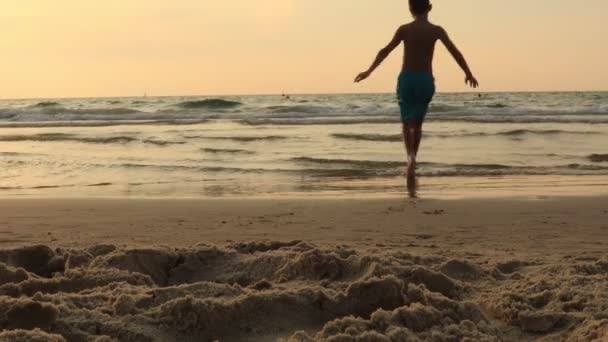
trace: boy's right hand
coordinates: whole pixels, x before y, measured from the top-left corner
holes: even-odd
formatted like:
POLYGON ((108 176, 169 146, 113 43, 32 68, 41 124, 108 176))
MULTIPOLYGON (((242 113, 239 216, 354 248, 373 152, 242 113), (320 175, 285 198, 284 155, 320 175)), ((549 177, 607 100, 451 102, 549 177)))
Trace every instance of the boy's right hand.
POLYGON ((355 79, 356 84, 357 83, 362 81, 366 79, 370 76, 371 73, 368 71, 363 71, 365 72, 361 72, 355 79))
POLYGON ((476 78, 471 74, 472 75, 467 75, 465 79, 465 84, 467 84, 471 86, 472 88, 476 88, 479 87, 479 84, 476 78))

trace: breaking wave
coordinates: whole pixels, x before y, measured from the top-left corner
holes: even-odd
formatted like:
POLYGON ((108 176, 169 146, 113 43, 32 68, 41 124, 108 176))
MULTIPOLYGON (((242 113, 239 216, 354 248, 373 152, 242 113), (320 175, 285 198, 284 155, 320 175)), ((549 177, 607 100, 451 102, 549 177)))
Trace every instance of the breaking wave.
POLYGON ((137 140, 136 138, 125 136, 97 137, 83 137, 72 134, 58 133, 43 133, 45 134, 25 135, 10 135, 0 136, 0 141, 10 142, 23 141, 48 142, 53 141, 61 142, 62 141, 71 141, 89 143, 109 144, 120 143, 128 143, 137 140))
POLYGON ((32 107, 42 108, 51 107, 59 106, 61 104, 57 102, 40 102, 36 104, 32 107))
POLYGON ((225 154, 254 154, 257 152, 247 150, 239 149, 227 149, 207 148, 203 148, 201 149, 203 152, 215 154, 220 154, 224 153, 225 154))
POLYGON ((145 144, 150 144, 159 146, 163 146, 179 144, 185 144, 185 142, 177 141, 169 141, 152 138, 140 140, 140 139, 130 136, 108 136, 94 137, 80 136, 75 134, 59 133, 41 133, 43 134, 25 135, 8 135, 0 136, 0 141, 5 142, 20 142, 24 141, 41 142, 75 142, 97 144, 125 144, 139 141, 145 144))
POLYGON ((219 140, 228 140, 242 142, 268 141, 285 140, 290 139, 290 137, 284 136, 273 136, 275 135, 269 136, 218 136, 214 137, 210 136, 203 136, 198 135, 194 136, 184 136, 184 138, 189 139, 196 139, 219 140))
POLYGON ((354 140, 365 141, 373 141, 394 142, 399 142, 403 141, 402 135, 398 134, 394 135, 374 134, 332 134, 333 137, 340 139, 354 140))
POLYGON ((596 163, 603 162, 608 162, 608 154, 594 154, 587 157, 593 162, 598 162, 596 163))
POLYGON ((234 108, 242 105, 242 102, 224 100, 222 99, 204 99, 206 100, 189 101, 178 103, 177 107, 188 109, 211 109, 215 110, 228 109, 234 108))

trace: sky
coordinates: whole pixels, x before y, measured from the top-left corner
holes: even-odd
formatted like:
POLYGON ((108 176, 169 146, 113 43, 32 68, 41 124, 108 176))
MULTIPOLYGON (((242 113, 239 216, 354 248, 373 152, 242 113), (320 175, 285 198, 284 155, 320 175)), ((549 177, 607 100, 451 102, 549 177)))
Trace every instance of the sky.
MULTIPOLYGON (((398 26, 411 20, 407 0, 116 0, 93 1, 72 0, 0 0, 0 98, 35 98, 155 95, 160 96, 185 95, 320 93, 393 92, 403 52, 398 48, 368 81, 358 85, 352 82, 357 73, 368 68, 378 50, 388 42, 398 26)), ((573 0, 435 0, 430 20, 444 27, 464 54, 481 84, 481 91, 569 91, 608 90, 608 27, 605 23, 608 0, 573 0)), ((438 91, 448 92, 466 91, 463 73, 442 46, 438 45, 434 69, 438 91)))

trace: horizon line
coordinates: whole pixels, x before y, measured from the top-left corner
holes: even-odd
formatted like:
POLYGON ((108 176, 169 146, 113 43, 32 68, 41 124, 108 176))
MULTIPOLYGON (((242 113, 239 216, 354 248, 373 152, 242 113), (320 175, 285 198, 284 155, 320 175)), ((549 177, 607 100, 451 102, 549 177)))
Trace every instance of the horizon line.
MULTIPOLYGON (((129 95, 107 96, 71 96, 49 97, 26 97, 4 98, 0 97, 0 101, 21 100, 38 100, 61 99, 67 100, 76 99, 93 99, 116 98, 144 98, 148 97, 153 98, 192 97, 225 97, 270 96, 282 96, 281 92, 277 93, 262 93, 240 94, 212 94, 180 95, 147 95, 143 96, 129 95)), ((436 94, 506 94, 529 93, 608 93, 608 90, 530 90, 508 91, 440 91, 436 94)), ((331 95, 380 95, 391 94, 394 92, 339 92, 317 93, 284 93, 285 95, 294 96, 308 96, 331 95)))

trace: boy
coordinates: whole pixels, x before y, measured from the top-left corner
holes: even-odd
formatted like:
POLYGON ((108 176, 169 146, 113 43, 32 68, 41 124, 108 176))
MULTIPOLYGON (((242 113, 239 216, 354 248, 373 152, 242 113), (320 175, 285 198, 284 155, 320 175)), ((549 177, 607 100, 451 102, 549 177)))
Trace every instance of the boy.
POLYGON ((441 27, 429 22, 428 15, 432 8, 429 0, 409 0, 410 10, 414 18, 414 21, 399 28, 391 41, 385 48, 381 49, 373 63, 367 71, 361 73, 356 77, 355 82, 364 81, 402 41, 405 48, 403 67, 398 80, 397 94, 400 107, 404 138, 408 157, 408 184, 415 181, 416 160, 422 134, 422 125, 435 90, 432 66, 435 44, 438 40, 442 42, 466 74, 465 83, 474 88, 478 88, 478 82, 470 70, 463 56, 448 36, 447 32, 441 27))

